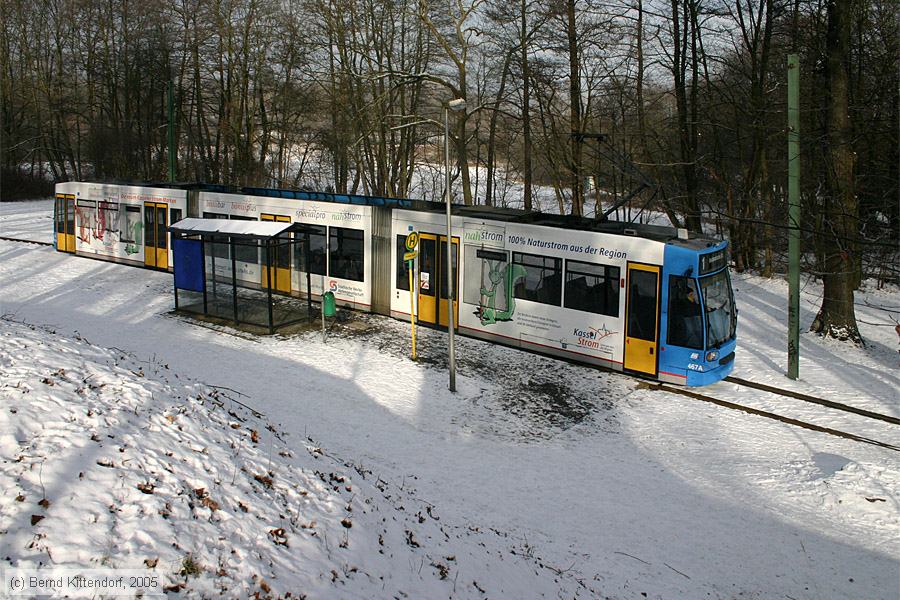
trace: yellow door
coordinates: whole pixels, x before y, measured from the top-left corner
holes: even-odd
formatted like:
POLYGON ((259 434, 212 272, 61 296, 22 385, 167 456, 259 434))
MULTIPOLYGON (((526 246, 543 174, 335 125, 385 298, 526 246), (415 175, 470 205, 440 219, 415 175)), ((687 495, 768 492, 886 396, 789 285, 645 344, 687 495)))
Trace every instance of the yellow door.
POLYGON ((625 338, 624 369, 652 375, 657 375, 658 355, 658 331, 660 267, 629 262, 627 269, 626 332, 625 338))
POLYGON ((65 227, 65 196, 60 194, 55 196, 54 215, 54 225, 56 238, 56 247, 58 251, 66 252, 65 227))
MULTIPOLYGON (((446 262, 446 237, 428 233, 421 233, 419 239, 419 270, 418 274, 419 284, 418 288, 419 296, 418 321, 430 324, 444 326, 448 326, 448 315, 449 297, 447 285, 446 262)), ((454 253, 453 260, 454 287, 458 288, 459 277, 458 272, 459 238, 453 237, 453 244, 454 253)), ((454 301, 454 329, 458 329, 458 292, 454 301)))
POLYGON ((75 197, 72 195, 63 195, 61 194, 56 196, 55 209, 55 220, 57 248, 58 251, 73 253, 75 252, 75 197))
POLYGON ((421 233, 419 239, 419 254, 418 259, 419 263, 418 280, 418 321, 437 325, 437 300, 436 287, 438 283, 438 262, 437 239, 436 234, 421 233))
POLYGON ((164 270, 168 269, 167 204, 155 203, 144 203, 144 234, 145 266, 164 270))
POLYGON ((155 268, 157 264, 156 244, 155 240, 156 236, 156 227, 155 223, 156 217, 156 208, 154 203, 144 203, 144 250, 145 266, 155 268))
MULTIPOLYGON (((290 293, 291 289, 290 258, 290 247, 286 245, 278 245, 279 239, 272 239, 271 246, 272 255, 269 260, 268 277, 267 277, 265 264, 261 272, 261 286, 265 289, 270 282, 275 282, 271 289, 281 292, 290 293)), ((292 222, 290 216, 283 215, 261 214, 261 220, 288 223, 292 222)))
POLYGON ((167 212, 168 206, 165 204, 157 204, 156 210, 157 214, 156 223, 157 227, 156 240, 156 253, 157 257, 156 262, 157 268, 166 270, 168 267, 168 233, 167 229, 168 223, 167 212))
POLYGON ((454 297, 453 305, 454 313, 454 329, 458 329, 459 324, 458 313, 458 289, 459 273, 458 268, 459 246, 459 238, 454 237, 452 243, 452 264, 453 286, 456 293, 448 294, 447 283, 447 275, 444 270, 447 266, 446 260, 447 242, 446 236, 440 236, 438 246, 439 266, 440 296, 438 312, 439 318, 439 325, 444 326, 448 326, 448 315, 449 295, 454 297))

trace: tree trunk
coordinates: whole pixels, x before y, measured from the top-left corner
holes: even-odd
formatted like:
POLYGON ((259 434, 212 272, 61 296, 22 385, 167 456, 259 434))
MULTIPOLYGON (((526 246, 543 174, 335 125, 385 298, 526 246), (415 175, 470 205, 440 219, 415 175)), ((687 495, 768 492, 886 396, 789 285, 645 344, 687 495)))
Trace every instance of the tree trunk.
POLYGON ((496 137, 497 123, 499 115, 499 109, 504 95, 509 67, 513 52, 509 51, 503 65, 500 83, 489 124, 489 129, 486 165, 485 202, 486 206, 493 206, 493 202, 496 155, 496 137))
POLYGON ((849 43, 851 0, 830 0, 828 4, 827 61, 828 98, 826 128, 826 221, 833 231, 824 248, 824 295, 822 305, 811 327, 811 331, 830 337, 862 344, 855 317, 853 288, 855 267, 852 251, 853 243, 858 236, 857 203, 854 186, 855 155, 851 145, 851 126, 848 113, 849 95, 849 79, 845 62, 851 52, 849 43))
POLYGON ((523 86, 522 106, 523 142, 523 189, 524 209, 528 211, 532 210, 532 153, 530 103, 530 69, 528 52, 527 7, 527 0, 522 0, 521 4, 520 57, 521 62, 523 86))
POLYGON ((575 0, 567 0, 567 27, 570 75, 569 80, 570 104, 571 166, 572 180, 571 187, 572 215, 583 216, 583 197, 581 173, 582 151, 581 124, 581 101, 580 68, 578 50, 578 40, 575 16, 575 0))

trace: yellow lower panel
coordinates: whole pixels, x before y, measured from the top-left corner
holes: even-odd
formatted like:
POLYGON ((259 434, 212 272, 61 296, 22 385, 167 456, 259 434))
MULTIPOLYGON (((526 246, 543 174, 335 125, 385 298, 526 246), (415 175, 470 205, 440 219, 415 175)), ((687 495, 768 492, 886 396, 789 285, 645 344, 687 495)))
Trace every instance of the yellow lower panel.
POLYGON ((420 293, 418 297, 418 321, 433 324, 435 324, 436 309, 434 297, 425 295, 420 293))
MULTIPOLYGON (((443 299, 440 301, 439 314, 439 324, 442 326, 448 326, 448 300, 443 299)), ((458 315, 458 301, 454 301, 454 329, 458 329, 459 322, 458 315)))
POLYGON ((624 365, 626 369, 642 372, 653 375, 656 375, 656 361, 657 343, 643 340, 636 338, 626 338, 624 365))
POLYGON ((290 277, 290 270, 285 268, 275 268, 275 283, 276 281, 275 289, 280 292, 290 293, 291 288, 290 277))

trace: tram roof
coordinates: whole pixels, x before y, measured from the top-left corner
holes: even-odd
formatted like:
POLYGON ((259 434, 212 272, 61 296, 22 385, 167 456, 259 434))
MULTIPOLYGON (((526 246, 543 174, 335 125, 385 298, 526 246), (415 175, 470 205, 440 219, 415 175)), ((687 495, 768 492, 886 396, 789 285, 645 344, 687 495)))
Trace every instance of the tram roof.
MULTIPOLYGON (((669 242, 693 249, 699 250, 716 244, 720 241, 705 235, 673 227, 607 220, 600 220, 572 215, 560 215, 517 209, 482 205, 468 206, 461 204, 452 204, 452 211, 454 215, 472 218, 594 232, 637 237, 662 242, 669 242)), ((128 185, 142 185, 146 186, 292 199, 414 210, 429 212, 442 212, 447 209, 443 202, 328 192, 257 187, 243 187, 197 182, 150 182, 136 183, 132 182, 128 185)))

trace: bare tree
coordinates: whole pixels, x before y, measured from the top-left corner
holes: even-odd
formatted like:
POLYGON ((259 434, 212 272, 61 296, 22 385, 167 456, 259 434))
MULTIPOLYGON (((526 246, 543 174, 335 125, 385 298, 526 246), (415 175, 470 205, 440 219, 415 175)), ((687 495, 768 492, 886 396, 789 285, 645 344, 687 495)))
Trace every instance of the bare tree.
POLYGON ((853 298, 854 276, 853 242, 858 236, 858 210, 854 182, 855 154, 852 147, 851 126, 848 114, 849 104, 849 80, 846 61, 849 56, 852 0, 829 0, 827 5, 828 23, 826 48, 828 93, 826 132, 826 175, 827 193, 824 199, 828 232, 821 232, 829 238, 824 258, 824 291, 822 305, 811 327, 812 331, 834 338, 862 343, 856 322, 853 298))

